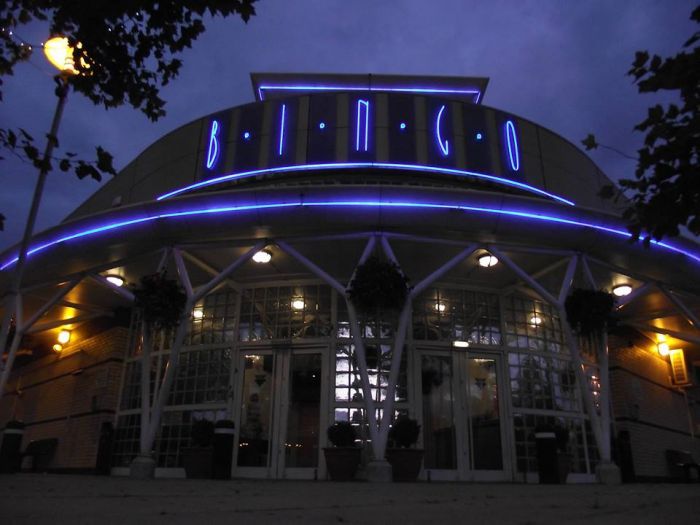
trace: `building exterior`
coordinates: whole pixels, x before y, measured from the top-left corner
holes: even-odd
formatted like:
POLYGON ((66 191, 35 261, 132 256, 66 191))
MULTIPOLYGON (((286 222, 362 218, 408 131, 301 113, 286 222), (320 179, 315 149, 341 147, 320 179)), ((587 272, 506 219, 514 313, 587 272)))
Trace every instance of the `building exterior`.
MULTIPOLYGON (((0 407, 0 425, 15 417, 27 423, 26 439, 59 438, 53 469, 89 469, 95 462, 101 424, 113 422, 112 473, 125 474, 138 451, 142 391, 140 325, 129 289, 141 276, 164 270, 179 279, 188 297, 186 331, 153 448, 160 475, 182 475, 182 449, 188 445, 192 423, 198 419, 233 419, 235 425, 233 476, 325 479, 325 428, 335 421, 350 421, 360 432, 366 463, 383 456, 390 415, 407 414, 422 424, 419 445, 426 450, 421 478, 436 480, 536 481, 535 429, 547 424, 564 430, 571 467, 568 482, 594 481, 596 470, 616 462, 629 480, 667 478, 666 449, 688 450, 700 458, 698 391, 700 364, 700 245, 681 239, 654 243, 648 248, 630 242, 616 205, 597 196, 609 180, 575 145, 530 121, 481 104, 488 79, 350 75, 252 74, 255 102, 214 113, 179 128, 154 143, 59 225, 36 236, 32 242, 17 325, 24 337, 0 407), (357 313, 346 292, 358 267, 373 255, 396 263, 411 285, 407 301, 397 312, 357 313), (566 321, 564 301, 576 287, 616 291, 619 325, 598 341, 578 337, 566 321), (51 351, 59 331, 68 329, 71 339, 57 352, 51 351)), ((173 333, 160 333, 152 355, 151 392, 167 378, 173 333)), ((6 286, 17 256, 15 247, 0 256, 0 290, 6 286)))

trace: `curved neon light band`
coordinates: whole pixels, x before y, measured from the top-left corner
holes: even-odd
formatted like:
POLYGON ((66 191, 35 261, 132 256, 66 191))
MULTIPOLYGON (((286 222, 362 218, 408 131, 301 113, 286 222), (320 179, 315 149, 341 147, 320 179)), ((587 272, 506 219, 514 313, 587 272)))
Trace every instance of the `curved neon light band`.
POLYGON ((510 166, 513 171, 518 171, 520 166, 517 137, 513 122, 509 120, 506 123, 506 139, 509 158, 510 166))
MULTIPOLYGON (((302 196, 298 200, 278 202, 236 205, 212 208, 208 207, 193 208, 188 210, 155 214, 105 224, 60 237, 40 245, 32 247, 26 252, 29 256, 61 243, 98 234, 103 232, 117 230, 137 224, 150 222, 160 219, 221 214, 269 209, 302 207, 370 207, 454 210, 490 214, 586 228, 615 235, 626 239, 632 236, 627 231, 592 223, 577 219, 511 209, 503 209, 463 204, 404 201, 342 200, 304 201, 302 196)), ((700 254, 696 254, 661 241, 650 240, 651 244, 685 256, 700 264, 700 254)), ((15 257, 0 265, 0 270, 4 270, 14 264, 19 259, 15 257)))
POLYGON ((442 105, 437 115, 436 122, 436 136, 438 143, 443 155, 445 156, 449 155, 449 143, 446 139, 443 144, 441 137, 440 131, 441 119, 446 106, 442 105))
POLYGON ((218 137, 219 129, 219 122, 213 119, 210 132, 206 164, 207 169, 213 169, 218 161, 220 150, 218 137))
POLYGON ((281 110, 280 135, 278 152, 279 156, 283 156, 284 138, 285 125, 286 109, 286 105, 282 103, 281 110))
POLYGON ((527 192, 546 197, 574 207, 574 202, 560 196, 545 191, 527 184, 483 173, 448 168, 408 164, 367 162, 353 162, 351 163, 337 163, 309 164, 275 167, 225 175, 202 181, 168 192, 157 197, 158 201, 166 199, 202 188, 227 182, 272 173, 282 173, 302 171, 362 168, 373 168, 393 170, 397 169, 433 173, 438 173, 461 177, 473 177, 504 185, 511 186, 527 192))
POLYGON ((399 87, 377 86, 335 86, 313 85, 263 85, 258 87, 258 94, 261 101, 264 100, 263 90, 298 91, 371 91, 395 92, 425 94, 470 95, 474 96, 474 103, 478 104, 481 94, 480 90, 474 89, 431 88, 427 87, 399 87))

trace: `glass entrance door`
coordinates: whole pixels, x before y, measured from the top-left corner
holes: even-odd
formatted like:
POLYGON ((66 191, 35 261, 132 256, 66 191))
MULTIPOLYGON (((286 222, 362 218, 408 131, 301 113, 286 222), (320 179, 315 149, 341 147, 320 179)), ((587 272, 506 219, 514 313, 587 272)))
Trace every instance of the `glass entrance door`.
POLYGON ((421 388, 425 466, 433 479, 494 480, 510 479, 510 470, 504 450, 504 423, 500 357, 496 355, 461 352, 420 352, 421 388))
POLYGON ((316 476, 319 458, 319 431, 321 427, 323 380, 323 355, 317 351, 295 351, 285 349, 272 351, 260 351, 242 354, 239 370, 240 400, 238 416, 236 454, 234 462, 234 476, 274 478, 302 478, 312 479, 316 476))

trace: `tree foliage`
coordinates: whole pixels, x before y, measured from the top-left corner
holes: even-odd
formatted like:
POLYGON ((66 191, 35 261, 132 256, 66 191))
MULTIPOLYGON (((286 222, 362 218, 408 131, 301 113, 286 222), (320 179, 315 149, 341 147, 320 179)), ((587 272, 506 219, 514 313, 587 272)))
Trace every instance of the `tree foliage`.
MULTIPOLYGON (((161 89, 178 76, 182 65, 181 54, 204 32, 207 17, 240 16, 246 23, 255 13, 254 0, 168 0, 153 2, 138 0, 99 0, 81 1, 49 0, 8 0, 0 4, 0 102, 2 98, 2 78, 13 74, 16 65, 29 59, 33 51, 31 46, 18 37, 24 27, 35 22, 48 22, 50 34, 65 36, 74 48, 74 62, 79 74, 68 78, 69 85, 98 105, 111 109, 128 103, 154 121, 165 115, 165 102, 159 95, 161 89)), ((89 162, 77 159, 69 152, 52 159, 42 159, 33 137, 23 129, 0 129, 0 147, 37 166, 55 161, 61 171, 74 171, 79 178, 90 177, 99 180, 103 174, 115 174, 109 153, 98 147, 96 160, 89 162)), ((4 218, 0 214, 0 230, 4 218)))
MULTIPOLYGON (((700 152, 700 44, 700 30, 683 44, 682 50, 674 56, 665 58, 642 51, 638 52, 628 74, 633 77, 640 93, 652 93, 662 91, 678 92, 680 104, 655 105, 649 109, 646 119, 638 124, 635 129, 646 134, 643 147, 638 151, 637 166, 634 179, 622 179, 619 184, 628 193, 632 200, 623 215, 636 240, 643 236, 646 243, 667 236, 677 236, 683 225, 696 236, 700 235, 700 171, 698 167, 700 152)), ((582 142, 588 151, 599 146, 594 136, 590 135, 582 142)), ((613 186, 603 187, 602 196, 610 198, 619 194, 613 186)), ((691 13, 691 19, 700 24, 700 5, 691 13)))

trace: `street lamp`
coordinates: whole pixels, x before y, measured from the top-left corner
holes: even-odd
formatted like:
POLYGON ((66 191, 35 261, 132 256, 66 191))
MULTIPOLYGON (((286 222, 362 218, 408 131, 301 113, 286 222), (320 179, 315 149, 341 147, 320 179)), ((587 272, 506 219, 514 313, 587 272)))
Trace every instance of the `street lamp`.
MULTIPOLYGON (((49 62, 59 70, 59 74, 55 78, 57 85, 55 92, 58 100, 50 130, 47 136, 47 143, 40 164, 39 176, 35 188, 29 213, 18 252, 18 257, 5 299, 5 307, 2 322, 0 326, 0 341, 5 342, 7 339, 13 314, 16 314, 16 319, 21 319, 21 310, 20 291, 29 242, 33 234, 37 215, 50 165, 50 161, 54 148, 57 143, 57 135, 69 87, 68 78, 78 73, 73 60, 73 50, 66 37, 53 37, 44 43, 44 52, 49 62)), ((18 322, 0 378, 0 399, 3 394, 23 332, 23 328, 18 322)), ((88 64, 81 63, 85 69, 88 64)), ((4 351, 5 347, 0 347, 4 351)))

